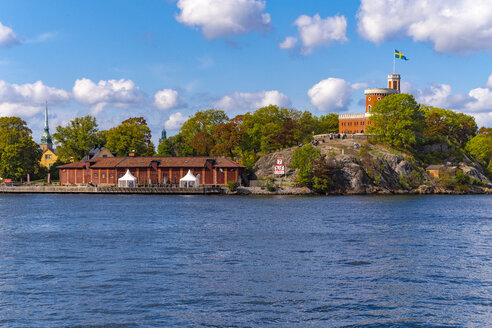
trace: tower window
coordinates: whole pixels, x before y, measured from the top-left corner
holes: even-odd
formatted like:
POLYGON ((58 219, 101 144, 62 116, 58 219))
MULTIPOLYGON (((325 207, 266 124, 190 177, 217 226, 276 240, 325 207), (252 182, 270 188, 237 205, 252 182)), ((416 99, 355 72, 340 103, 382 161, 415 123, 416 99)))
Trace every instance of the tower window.
POLYGON ((368 97, 368 101, 371 101, 371 97, 368 97))
POLYGON ((368 111, 372 110, 371 109, 371 105, 368 105, 368 111))
POLYGON ((377 99, 378 101, 381 100, 381 97, 378 97, 377 99))

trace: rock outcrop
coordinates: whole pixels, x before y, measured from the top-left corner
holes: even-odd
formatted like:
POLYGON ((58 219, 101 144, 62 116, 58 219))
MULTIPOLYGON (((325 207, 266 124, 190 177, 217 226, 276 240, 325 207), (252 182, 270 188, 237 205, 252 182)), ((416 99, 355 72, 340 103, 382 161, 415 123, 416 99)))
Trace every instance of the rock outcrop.
MULTIPOLYGON (((464 174, 470 178, 470 182, 466 187, 458 188, 443 184, 439 179, 435 179, 429 176, 424 167, 409 154, 392 151, 381 146, 365 143, 361 146, 352 140, 335 140, 318 146, 324 156, 323 167, 333 182, 333 186, 328 194, 403 194, 407 193, 420 194, 445 193, 480 193, 489 192, 492 185, 480 165, 464 155, 461 161, 451 160, 464 174)), ((259 159, 254 167, 255 173, 252 179, 265 179, 273 177, 273 166, 278 158, 282 158, 286 167, 286 176, 280 181, 293 186, 296 176, 296 170, 291 169, 292 155, 297 146, 270 154, 259 159)))

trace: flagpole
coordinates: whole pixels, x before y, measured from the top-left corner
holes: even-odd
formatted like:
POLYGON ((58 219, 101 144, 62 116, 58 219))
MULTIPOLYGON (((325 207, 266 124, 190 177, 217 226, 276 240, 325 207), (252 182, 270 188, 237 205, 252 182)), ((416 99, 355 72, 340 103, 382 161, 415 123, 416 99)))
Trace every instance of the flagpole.
POLYGON ((393 58, 393 74, 395 74, 395 70, 396 60, 396 56, 394 53, 393 58))

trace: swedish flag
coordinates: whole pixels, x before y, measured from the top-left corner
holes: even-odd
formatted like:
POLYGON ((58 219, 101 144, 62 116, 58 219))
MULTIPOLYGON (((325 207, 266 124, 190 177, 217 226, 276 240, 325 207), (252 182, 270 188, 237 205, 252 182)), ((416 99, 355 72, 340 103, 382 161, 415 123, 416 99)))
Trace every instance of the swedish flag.
POLYGON ((406 61, 409 59, 405 57, 402 53, 395 49, 395 58, 401 59, 406 61))

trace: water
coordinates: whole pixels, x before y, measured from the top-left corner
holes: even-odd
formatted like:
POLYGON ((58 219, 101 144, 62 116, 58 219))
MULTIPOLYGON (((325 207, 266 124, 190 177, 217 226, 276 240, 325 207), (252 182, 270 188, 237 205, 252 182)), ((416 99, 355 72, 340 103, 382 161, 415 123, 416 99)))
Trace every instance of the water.
POLYGON ((11 327, 391 327, 492 327, 492 196, 292 197, 260 197, 48 195, 0 195, 0 326, 11 327))

